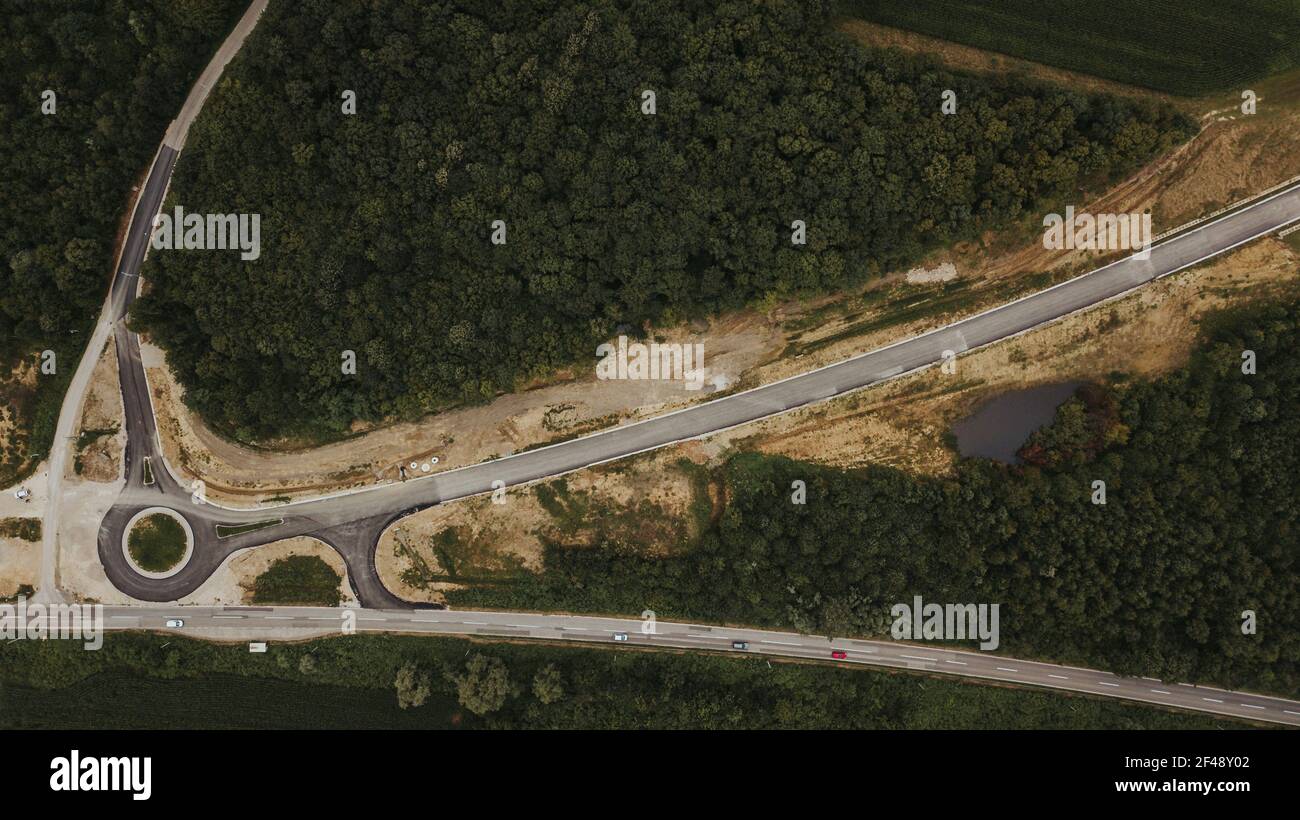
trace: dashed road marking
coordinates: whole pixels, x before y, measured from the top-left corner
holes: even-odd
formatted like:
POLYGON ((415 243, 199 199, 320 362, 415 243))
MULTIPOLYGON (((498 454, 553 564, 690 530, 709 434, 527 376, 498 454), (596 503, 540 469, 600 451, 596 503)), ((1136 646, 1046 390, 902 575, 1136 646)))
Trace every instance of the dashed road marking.
POLYGON ((1059 679, 1066 680, 1070 679, 1066 676, 1059 675, 1053 674, 1049 674, 1049 677, 1059 679))
POLYGON ((1018 672, 1018 670, 1016 669, 1004 667, 996 667, 997 671, 1012 672, 1018 672))

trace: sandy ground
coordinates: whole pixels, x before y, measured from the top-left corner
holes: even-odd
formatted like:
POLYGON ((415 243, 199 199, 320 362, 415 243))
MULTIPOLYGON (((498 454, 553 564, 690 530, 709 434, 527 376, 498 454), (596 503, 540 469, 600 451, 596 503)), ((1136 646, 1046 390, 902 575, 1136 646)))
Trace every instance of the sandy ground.
POLYGON ((111 336, 92 373, 76 432, 79 437, 88 431, 99 434, 78 449, 68 466, 65 478, 72 480, 79 478, 89 481, 114 482, 120 477, 122 470, 122 455, 126 442, 126 433, 123 418, 123 407, 119 385, 114 341, 111 336))
POLYGON ((14 595, 20 586, 25 584, 35 588, 39 581, 41 558, 41 543, 16 538, 0 537, 0 597, 8 597, 14 595))
POLYGON ((488 405, 457 409, 413 423, 396 424, 329 445, 305 451, 265 451, 239 446, 213 433, 182 402, 183 393, 164 364, 161 350, 144 344, 144 359, 168 462, 191 476, 202 476, 213 499, 233 505, 248 505, 278 497, 322 494, 332 490, 400 480, 399 467, 426 463, 430 455, 440 459, 434 471, 465 465, 571 437, 617 423, 672 410, 708 395, 715 377, 731 383, 765 357, 775 356, 785 342, 774 324, 744 314, 720 320, 701 333, 686 326, 654 332, 673 342, 705 344, 706 387, 692 392, 676 381, 597 381, 593 372, 559 374, 555 384, 501 397, 488 405))
MULTIPOLYGON (((948 375, 935 368, 798 411, 629 460, 569 474, 570 487, 597 493, 612 506, 601 513, 666 523, 689 521, 690 484, 674 481, 683 492, 654 491, 655 483, 677 472, 666 468, 682 458, 713 467, 736 450, 752 450, 846 468, 882 463, 922 474, 949 475, 958 455, 944 443, 949 426, 994 393, 1058 381, 1104 381, 1117 371, 1142 379, 1157 377, 1185 363, 1199 336, 1199 320, 1211 311, 1263 299, 1300 295, 1300 250, 1278 239, 1266 239, 1204 266, 1175 274, 1126 297, 958 358, 956 374, 948 375), (662 508, 656 512, 637 505, 648 492, 662 508)), ((496 569, 536 570, 544 534, 554 536, 558 521, 538 503, 536 486, 510 492, 508 506, 494 507, 486 497, 450 502, 402 520, 383 535, 376 560, 382 577, 392 590, 411 600, 439 601, 453 583, 410 584, 403 575, 421 564, 436 573, 440 568, 430 540, 446 529, 456 529, 474 543, 474 566, 496 569)), ((591 543, 585 532, 561 539, 563 543, 591 543)), ((715 487, 709 487, 714 514, 719 510, 715 487)))
MULTIPOLYGON (((234 506, 251 506, 274 499, 297 498, 402 479, 401 468, 439 458, 435 471, 458 467, 620 423, 662 413, 708 397, 708 391, 690 392, 673 382, 596 381, 592 372, 560 372, 547 384, 499 398, 488 405, 456 409, 415 422, 383 426, 341 442, 305 450, 256 449, 237 445, 213 433, 182 404, 182 392, 165 367, 161 351, 145 344, 145 361, 168 462, 189 477, 203 477, 213 499, 234 506)), ((710 378, 721 376, 726 384, 748 388, 830 363, 930 329, 1044 286, 1044 273, 1056 281, 1102 264, 1106 258, 1080 251, 1047 251, 1041 245, 1041 226, 1026 223, 930 254, 909 271, 898 271, 853 292, 739 312, 717 319, 703 332, 686 326, 653 331, 673 341, 704 342, 710 378), (880 290, 942 288, 968 283, 969 295, 946 309, 915 319, 892 315, 895 308, 871 296, 880 290), (858 325, 880 318, 869 331, 858 332, 858 325)), ((1259 114, 1242 117, 1232 96, 1173 102, 1201 120, 1203 130, 1190 142, 1077 208, 1097 212, 1152 211, 1156 233, 1300 173, 1300 71, 1258 84, 1259 114)), ((1079 88, 1165 99, 1150 92, 882 27, 850 21, 843 24, 852 35, 870 43, 925 50, 961 69, 996 72, 1015 71, 1079 88)))
POLYGON ((956 374, 946 375, 937 368, 715 437, 709 441, 713 448, 733 446, 843 467, 881 463, 925 473, 947 473, 956 458, 942 438, 952 422, 969 413, 983 398, 1005 390, 1069 380, 1105 380, 1113 371, 1151 379, 1183 364, 1198 339, 1198 322, 1207 312, 1257 299, 1300 293, 1300 254, 1282 241, 1270 238, 1246 247, 1208 265, 1168 277, 1128 296, 958 359, 956 374))
POLYGON ((341 578, 340 590, 343 595, 342 606, 356 606, 357 603, 347 579, 346 567, 341 556, 331 548, 314 538, 303 536, 283 540, 238 552, 230 556, 199 588, 178 602, 185 605, 240 605, 252 603, 253 586, 257 577, 268 569, 275 561, 293 556, 315 556, 324 560, 341 578))
MULTIPOLYGON (((488 405, 454 410, 413 423, 396 424, 316 449, 284 452, 246 448, 217 436, 179 401, 181 394, 156 349, 147 354, 148 372, 169 463, 207 482, 210 495, 223 503, 245 507, 277 497, 300 497, 400 479, 399 466, 440 458, 435 470, 462 466, 627 421, 659 414, 707 397, 706 392, 688 393, 679 383, 595 381, 593 374, 560 373, 555 384, 501 397, 488 405)), ((1100 260, 1082 253, 1046 252, 1037 240, 1002 253, 997 246, 1005 240, 993 237, 982 243, 967 243, 932 255, 909 272, 900 272, 847 295, 783 304, 767 312, 745 311, 719 319, 705 333, 670 333, 668 337, 703 341, 712 376, 722 374, 728 383, 748 388, 843 359, 982 310, 1043 284, 1027 280, 1028 275, 1054 271, 1055 281, 1096 266, 1100 260), (955 309, 911 321, 886 322, 870 332, 850 335, 805 355, 781 355, 796 339, 801 346, 834 336, 888 309, 863 309, 864 295, 876 289, 903 286, 910 278, 912 288, 940 288, 957 280, 971 281, 970 298, 955 309), (815 326, 797 331, 789 329, 811 315, 815 326)), ((1211 123, 1193 143, 1112 190, 1091 210, 1124 212, 1149 208, 1169 216, 1156 225, 1168 227, 1300 172, 1300 114, 1211 123)))
POLYGON ((44 517, 47 498, 46 486, 48 462, 43 460, 36 468, 33 475, 0 491, 0 517, 44 517), (19 487, 25 487, 32 493, 26 500, 18 500, 14 494, 19 487))
POLYGON ((439 505, 399 520, 382 535, 375 558, 381 579, 396 594, 409 600, 443 602, 443 593, 460 585, 452 580, 429 580, 429 575, 447 576, 447 567, 434 546, 435 536, 453 530, 458 544, 452 553, 461 580, 486 581, 514 573, 541 570, 544 539, 573 546, 613 540, 649 554, 664 554, 687 543, 699 533, 690 508, 696 492, 689 473, 676 464, 680 458, 700 462, 699 448, 679 447, 573 473, 561 481, 574 514, 556 517, 538 499, 544 487, 555 489, 561 482, 517 488, 506 493, 503 504, 494 504, 490 497, 478 497, 439 505))
POLYGON ((134 603, 133 599, 117 590, 108 579, 98 559, 97 542, 99 524, 123 488, 124 478, 108 483, 77 480, 64 482, 61 507, 63 514, 59 527, 58 579, 60 588, 74 601, 86 603, 123 604, 134 603))

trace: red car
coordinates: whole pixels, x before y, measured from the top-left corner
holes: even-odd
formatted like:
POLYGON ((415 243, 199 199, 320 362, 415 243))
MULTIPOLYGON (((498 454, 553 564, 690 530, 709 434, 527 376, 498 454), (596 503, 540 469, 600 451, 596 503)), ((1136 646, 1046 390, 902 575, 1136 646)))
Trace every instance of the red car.
POLYGON ((833 650, 830 656, 834 659, 838 659, 842 660, 847 658, 847 652, 840 650, 833 650))

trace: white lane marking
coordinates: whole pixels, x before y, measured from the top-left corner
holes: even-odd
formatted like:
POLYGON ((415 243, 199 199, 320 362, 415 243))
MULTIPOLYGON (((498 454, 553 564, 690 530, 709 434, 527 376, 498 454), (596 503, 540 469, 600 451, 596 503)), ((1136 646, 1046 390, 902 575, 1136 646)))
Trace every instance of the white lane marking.
POLYGON ((211 616, 214 619, 241 619, 245 616, 239 615, 223 615, 215 614, 211 616))
POLYGON ((1016 669, 1004 667, 996 667, 997 671, 1014 672, 1018 672, 1018 670, 1016 669))
POLYGON ((464 621, 463 624, 472 625, 488 625, 487 622, 464 621))
POLYGON ((1287 714, 1296 715, 1300 715, 1300 712, 1289 710, 1285 710, 1284 708, 1283 712, 1287 714))
POLYGON ((425 619, 413 618, 409 620, 413 622, 426 623, 435 623, 440 622, 436 619, 425 619))
POLYGON ((1250 704, 1241 704, 1242 707, 1255 709, 1264 710, 1266 707, 1258 705, 1250 704))
POLYGON ((1150 692, 1158 694, 1166 695, 1170 695, 1171 693, 1165 690, 1151 689, 1150 692))
POLYGON ((1118 687, 1121 685, 1115 683, 1106 682, 1102 681, 1097 682, 1098 685, 1114 687, 1118 687))
POLYGON ((760 643, 773 644, 788 646, 793 646, 798 647, 802 645, 796 643, 777 641, 765 640, 761 640, 760 643))
POLYGON ((1223 700, 1205 697, 1201 698, 1205 701, 1217 703, 1221 704, 1225 702, 1223 700))
POLYGON ((335 616, 308 616, 307 620, 325 620, 336 621, 340 619, 335 616))
POLYGON ((111 615, 110 618, 115 619, 131 619, 136 618, 141 616, 129 615, 111 615))
POLYGON ((560 627, 560 629, 568 631, 591 631, 587 628, 575 627, 560 627))
POLYGON ((905 654, 900 654, 900 657, 917 660, 926 661, 933 661, 934 659, 929 657, 909 655, 905 654))
POLYGON ((969 665, 965 662, 953 660, 946 660, 945 662, 950 664, 963 665, 969 665))
POLYGON ((1066 680, 1070 679, 1066 676, 1059 675, 1053 674, 1048 674, 1049 677, 1059 679, 1066 680))
POLYGON ((293 616, 284 616, 270 615, 265 617, 268 619, 277 620, 291 620, 293 616))

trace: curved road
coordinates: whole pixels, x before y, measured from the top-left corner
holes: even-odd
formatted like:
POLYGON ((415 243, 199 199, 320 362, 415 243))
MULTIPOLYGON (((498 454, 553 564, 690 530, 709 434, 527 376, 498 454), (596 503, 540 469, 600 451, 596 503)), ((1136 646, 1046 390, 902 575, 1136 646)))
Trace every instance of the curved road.
POLYGON ((99 528, 99 555, 112 582, 125 593, 142 600, 171 602, 195 590, 233 551, 293 536, 309 534, 333 546, 345 558, 358 599, 366 606, 395 607, 403 604, 378 581, 373 550, 383 529, 401 515, 445 501, 491 492, 493 485, 516 486, 713 433, 820 401, 933 365, 946 357, 996 342, 1115 297, 1162 276, 1187 268, 1300 220, 1300 185, 1293 186, 1152 247, 1148 260, 1132 256, 1040 292, 952 324, 830 366, 646 420, 488 462, 346 494, 258 510, 224 508, 209 503, 197 504, 164 465, 136 338, 120 322, 134 297, 148 230, 175 161, 175 151, 162 148, 137 208, 114 289, 117 353, 128 429, 127 486, 99 528), (163 580, 148 580, 131 569, 120 549, 123 526, 137 510, 154 505, 173 508, 190 522, 196 537, 195 557, 180 573, 163 580), (216 538, 217 523, 247 523, 281 518, 280 524, 228 539, 216 538), (156 484, 144 485, 143 459, 149 458, 156 484))
MULTIPOLYGON (((941 328, 818 370, 660 416, 536 450, 396 484, 260 510, 237 510, 195 501, 163 459, 136 335, 126 329, 124 320, 139 288, 139 276, 154 216, 158 213, 188 127, 222 70, 257 21, 267 0, 256 0, 195 87, 157 155, 136 206, 101 324, 115 335, 128 438, 125 460, 126 486, 101 523, 98 535, 98 555, 111 582, 126 594, 143 601, 174 601, 194 590, 234 551, 298 535, 313 535, 341 552, 359 602, 370 609, 407 610, 398 619, 405 629, 421 620, 380 582, 373 558, 381 531, 402 515, 443 502, 492 491, 494 485, 515 486, 713 433, 850 392, 934 364, 946 357, 999 341, 1122 294, 1159 277, 1181 270, 1300 220, 1300 185, 1286 189, 1154 246, 1148 259, 1129 257, 1046 290, 941 328), (122 551, 123 529, 133 514, 151 505, 171 508, 188 520, 196 538, 192 557, 180 572, 164 579, 148 579, 133 570, 122 551), (241 535, 219 539, 215 525, 259 522, 270 519, 279 523, 241 535)), ((933 670, 962 673, 954 653, 925 650, 939 660, 918 662, 953 666, 933 670)), ((848 640, 849 652, 883 653, 890 644, 848 640)), ((561 617, 494 613, 490 617, 533 620, 561 617)), ((692 640, 715 627, 680 626, 692 640)), ((1048 677, 1034 683, 1064 688, 1048 677)), ((725 634, 761 634, 751 630, 727 630, 725 634)), ((1090 681, 1099 689, 1115 683, 1090 681)), ((609 619, 585 619, 599 621, 608 632, 609 619)), ((99 348, 86 351, 92 362, 99 348)))

